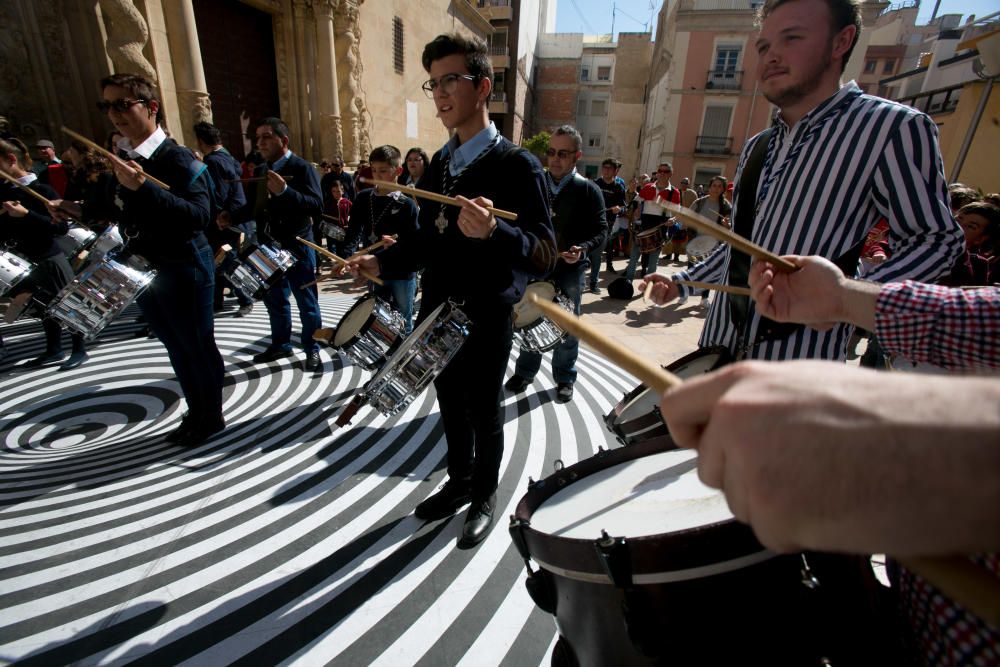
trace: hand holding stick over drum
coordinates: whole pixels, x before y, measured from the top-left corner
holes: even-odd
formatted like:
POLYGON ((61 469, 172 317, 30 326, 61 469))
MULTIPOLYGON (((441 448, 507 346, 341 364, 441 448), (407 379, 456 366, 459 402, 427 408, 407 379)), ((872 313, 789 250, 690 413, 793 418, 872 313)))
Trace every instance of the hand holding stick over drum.
POLYGON ((583 251, 582 247, 575 245, 566 250, 559 253, 560 257, 568 264, 575 264, 581 259, 583 251))
MULTIPOLYGON (((339 264, 350 269, 350 262, 325 249, 325 248, 300 237, 296 237, 298 241, 329 257, 339 264)), ((379 270, 377 260, 375 260, 375 270, 370 270, 367 266, 359 269, 358 273, 366 279, 380 285, 384 284, 382 280, 378 277, 379 270)))
POLYGON ((127 162, 114 153, 108 150, 84 136, 64 126, 61 128, 64 133, 88 146, 110 160, 121 184, 130 189, 135 190, 147 179, 162 188, 168 190, 170 189, 169 185, 143 171, 140 165, 131 160, 127 162))

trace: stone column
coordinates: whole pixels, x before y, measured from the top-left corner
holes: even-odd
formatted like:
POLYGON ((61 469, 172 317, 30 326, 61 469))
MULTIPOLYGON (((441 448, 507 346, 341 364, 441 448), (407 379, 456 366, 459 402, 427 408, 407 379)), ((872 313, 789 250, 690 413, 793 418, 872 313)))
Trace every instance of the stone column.
POLYGON ((348 163, 356 165, 361 158, 368 157, 363 145, 367 142, 367 135, 363 121, 364 102, 360 84, 362 66, 360 58, 359 0, 340 0, 335 17, 337 63, 343 76, 338 76, 339 96, 342 105, 344 132, 343 130, 344 158, 348 163))
POLYGON ((182 143, 194 145, 192 127, 200 121, 212 122, 211 102, 208 94, 192 0, 164 0, 162 7, 165 21, 180 114, 181 128, 171 128, 172 133, 179 134, 178 140, 190 139, 182 143))
POLYGON ((317 85, 318 93, 318 109, 320 125, 319 142, 320 159, 327 159, 343 154, 343 143, 336 64, 334 17, 336 0, 319 0, 314 7, 316 18, 316 47, 318 67, 317 85))
POLYGON ((301 156, 308 158, 310 152, 308 148, 311 127, 308 85, 313 77, 312 69, 307 64, 307 21, 310 5, 310 0, 292 0, 295 40, 292 46, 298 74, 298 78, 290 87, 299 100, 299 118, 290 120, 298 127, 291 128, 293 135, 299 137, 298 146, 292 145, 291 149, 301 156))

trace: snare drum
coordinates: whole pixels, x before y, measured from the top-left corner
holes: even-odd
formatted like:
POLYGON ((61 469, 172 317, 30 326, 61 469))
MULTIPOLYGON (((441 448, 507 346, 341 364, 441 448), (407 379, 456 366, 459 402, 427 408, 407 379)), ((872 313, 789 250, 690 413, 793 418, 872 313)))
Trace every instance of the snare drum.
POLYGON ((401 314, 395 311, 385 302, 371 294, 367 294, 359 299, 342 317, 330 342, 332 346, 344 353, 360 366, 368 370, 380 368, 384 364, 387 357, 405 336, 405 324, 401 314))
POLYGON ((260 300, 269 288, 281 279, 287 270, 293 266, 297 260, 289 251, 282 249, 275 249, 262 244, 247 255, 242 263, 238 263, 228 276, 234 288, 238 290, 249 299, 260 300))
MULTIPOLYGON (((631 445, 653 439, 671 448, 675 447, 660 411, 661 394, 650 389, 643 383, 624 396, 608 415, 603 416, 605 423, 609 429, 623 445, 631 445)), ((732 358, 728 349, 720 346, 700 349, 679 359, 664 368, 683 379, 692 377, 715 370, 731 362, 732 358)))
POLYGON ((124 241, 116 224, 110 224, 97 238, 89 250, 88 258, 92 261, 99 261, 109 254, 113 252, 117 251, 123 247, 124 241))
POLYGON ((660 248, 664 241, 663 230, 659 227, 642 232, 636 233, 636 242, 639 246, 641 254, 646 254, 654 251, 660 248))
POLYGON ((384 415, 390 416, 405 408, 441 373, 467 338, 470 320, 454 303, 446 302, 439 306, 405 338, 378 372, 367 383, 362 393, 363 398, 384 415))
POLYGON ((0 296, 7 294, 10 290, 31 273, 35 266, 32 262, 10 250, 0 249, 0 296))
POLYGON ((690 261, 696 263, 702 260, 713 252, 720 242, 715 238, 706 234, 701 234, 687 242, 686 251, 690 261))
POLYGON ((98 237, 97 233, 85 226, 74 222, 70 222, 68 231, 65 235, 57 236, 54 240, 56 244, 68 259, 73 260, 83 250, 96 240, 98 237))
POLYGON ((873 578, 856 559, 818 554, 775 555, 760 545, 750 527, 735 521, 721 492, 706 487, 698 480, 696 451, 665 449, 649 441, 634 447, 604 451, 530 485, 510 521, 510 535, 526 564, 533 559, 541 569, 528 571, 527 590, 541 610, 554 615, 559 636, 552 664, 611 665, 820 665, 826 657, 834 664, 879 664, 863 642, 877 638, 866 596, 873 578))
POLYGON ((141 256, 133 255, 111 258, 107 257, 83 270, 59 292, 46 311, 47 316, 57 319, 72 331, 80 333, 88 340, 93 339, 116 317, 120 314, 149 286, 156 274, 141 256))
POLYGON ((324 220, 320 226, 320 230, 323 235, 338 242, 344 241, 346 237, 346 232, 345 228, 334 222, 324 220))
POLYGON ((541 310, 529 300, 532 294, 536 295, 542 300, 555 302, 570 313, 574 312, 573 304, 567 297, 558 292, 554 284, 547 281, 539 281, 528 284, 522 299, 513 307, 513 319, 514 337, 524 351, 545 352, 554 348, 566 335, 563 330, 543 315, 541 310))

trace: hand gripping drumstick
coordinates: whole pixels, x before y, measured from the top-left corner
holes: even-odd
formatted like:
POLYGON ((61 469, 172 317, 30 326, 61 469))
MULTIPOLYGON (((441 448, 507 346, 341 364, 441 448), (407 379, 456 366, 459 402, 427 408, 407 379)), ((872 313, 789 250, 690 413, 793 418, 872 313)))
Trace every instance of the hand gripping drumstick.
MULTIPOLYGON (((361 249, 350 256, 347 260, 348 261, 355 259, 373 250, 379 249, 385 245, 387 241, 383 240, 361 249)), ((328 276, 323 276, 301 286, 302 290, 317 284, 322 281, 334 277, 332 274, 328 276)), ((395 240, 398 235, 391 235, 391 239, 395 240)))
POLYGON ((749 288, 744 287, 740 287, 724 284, 709 283, 698 281, 693 281, 675 280, 675 284, 684 285, 698 289, 703 289, 712 290, 746 296, 750 296, 751 292, 749 288))
POLYGON ((141 169, 134 169, 118 156, 112 152, 95 143, 86 137, 64 126, 61 127, 62 132, 79 141, 85 144, 109 159, 120 167, 126 169, 131 170, 137 176, 141 175, 162 188, 170 191, 170 187, 164 182, 152 176, 141 169))
POLYGON ((779 271, 790 273, 798 270, 798 266, 731 231, 688 209, 658 198, 657 203, 700 232, 713 237, 728 244, 733 248, 747 254, 756 259, 761 259, 771 262, 779 271))
POLYGON ((6 173, 7 172, 0 171, 0 176, 11 183, 13 185, 22 190, 31 196, 50 206, 52 202, 42 195, 29 187, 21 183, 15 178, 6 173))
MULTIPOLYGON (((898 560, 906 567, 916 573, 974 614, 995 626, 1000 626, 1000 583, 994 575, 984 570, 962 556, 938 556, 934 557, 911 557, 898 560)), ((584 342, 611 361, 639 379, 650 388, 661 394, 669 388, 681 384, 681 378, 653 364, 579 320, 579 318, 535 294, 531 294, 528 299, 561 328, 584 342)))
MULTIPOLYGON (((322 247, 300 237, 296 237, 297 240, 341 264, 346 265, 348 262, 344 259, 329 251, 322 247)), ((384 282, 379 278, 371 274, 366 271, 362 270, 361 273, 364 277, 379 285, 384 285, 384 282)))
MULTIPOLYGON (((359 180, 364 183, 369 183, 385 189, 396 190, 412 196, 427 199, 441 203, 461 207, 461 202, 455 198, 425 190, 401 185, 392 182, 366 178, 360 178, 359 180)), ((517 214, 509 211, 492 207, 484 207, 495 216, 514 221, 518 218, 517 214)))

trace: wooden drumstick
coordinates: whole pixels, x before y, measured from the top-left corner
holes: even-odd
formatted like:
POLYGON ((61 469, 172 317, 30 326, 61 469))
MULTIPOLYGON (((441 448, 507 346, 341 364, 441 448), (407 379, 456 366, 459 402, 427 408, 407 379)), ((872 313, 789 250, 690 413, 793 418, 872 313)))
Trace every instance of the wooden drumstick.
MULTIPOLYGON (((358 250, 349 257, 348 261, 358 258, 372 251, 380 248, 386 245, 386 240, 384 239, 373 244, 358 250)), ((395 234, 389 237, 394 241, 399 237, 395 234)))
POLYGON ((788 273, 796 271, 799 267, 787 260, 746 239, 732 231, 715 223, 691 210, 658 198, 657 203, 684 221, 689 226, 701 232, 727 243, 732 247, 751 256, 756 259, 761 259, 771 262, 778 270, 788 273))
MULTIPOLYGON (((364 183, 369 183, 385 189, 396 190, 412 196, 427 199, 441 203, 461 207, 462 205, 460 201, 453 197, 448 196, 417 188, 399 185, 393 182, 366 178, 363 177, 358 180, 364 183)), ((492 207, 484 207, 495 216, 514 221, 518 218, 517 214, 509 211, 492 207)))
POLYGON ((688 286, 693 288, 711 290, 746 296, 750 296, 751 292, 749 288, 733 286, 724 284, 709 283, 697 281, 674 280, 676 284, 688 286))
MULTIPOLYGON (((349 263, 344 259, 329 251, 322 247, 300 237, 296 237, 297 240, 343 265, 349 263)), ((379 285, 384 285, 384 282, 379 278, 371 274, 364 270, 361 270, 361 275, 379 285)))
POLYGON ((583 322, 579 318, 546 299, 539 298, 537 294, 531 293, 528 299, 539 308, 545 316, 554 322, 561 328, 588 345, 620 367, 638 378, 645 384, 661 394, 669 388, 678 385, 682 382, 679 377, 639 356, 632 351, 613 340, 599 333, 589 325, 583 322))
MULTIPOLYGON (((935 557, 914 557, 898 559, 904 566, 916 573, 974 614, 995 626, 1000 626, 1000 580, 962 556, 939 556, 935 557)), ((681 384, 681 378, 653 364, 579 320, 579 318, 547 300, 539 298, 535 293, 528 297, 545 315, 560 327, 591 347, 624 370, 638 378, 647 386, 661 394, 669 388, 681 384)))
MULTIPOLYGON (((0 175, 2 177, 13 185, 35 198, 39 200, 48 206, 52 204, 52 202, 42 195, 29 187, 21 183, 15 178, 6 173, 7 172, 0 171, 0 175)), ((5 213, 7 209, 3 209, 5 213)))
POLYGON ((646 286, 642 296, 643 302, 646 302, 650 297, 654 285, 654 281, 650 281, 646 286))
POLYGON ((129 165, 122 159, 112 152, 107 150, 84 136, 62 125, 61 129, 64 133, 88 146, 109 159, 119 167, 130 170, 138 177, 140 175, 166 190, 170 190, 170 187, 164 182, 152 176, 141 169, 135 169, 129 165))

